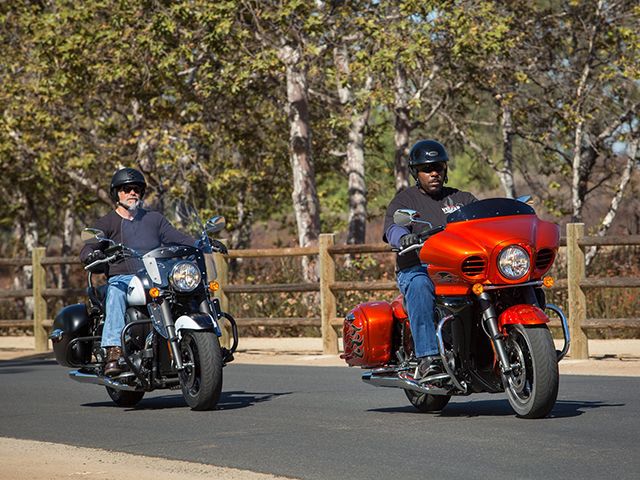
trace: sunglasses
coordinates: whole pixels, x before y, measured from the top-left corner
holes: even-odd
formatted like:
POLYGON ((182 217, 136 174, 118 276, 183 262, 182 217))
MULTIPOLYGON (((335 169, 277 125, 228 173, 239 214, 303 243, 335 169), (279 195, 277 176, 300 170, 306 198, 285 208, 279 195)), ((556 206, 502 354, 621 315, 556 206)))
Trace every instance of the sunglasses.
POLYGON ((141 195, 143 191, 143 188, 139 186, 135 185, 126 185, 119 187, 118 192, 128 193, 132 191, 137 194, 141 195))
POLYGON ((417 171, 420 172, 430 173, 431 172, 441 173, 445 171, 446 165, 442 162, 435 162, 433 163, 428 163, 417 167, 417 171))

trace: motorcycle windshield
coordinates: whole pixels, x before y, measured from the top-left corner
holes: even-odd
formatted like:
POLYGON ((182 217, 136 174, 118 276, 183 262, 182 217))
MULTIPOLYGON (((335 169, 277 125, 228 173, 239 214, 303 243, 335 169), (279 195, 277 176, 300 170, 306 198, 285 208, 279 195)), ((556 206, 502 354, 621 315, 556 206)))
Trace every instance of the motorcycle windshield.
POLYGON ((532 207, 520 201, 506 198, 495 198, 491 199, 480 200, 462 207, 458 210, 448 215, 447 220, 447 224, 479 219, 518 215, 534 215, 535 211, 532 207))
POLYGON ((148 274, 153 282, 161 286, 167 286, 169 283, 169 275, 172 268, 176 262, 182 259, 188 259, 196 262, 200 270, 203 274, 207 273, 203 256, 198 248, 191 246, 180 245, 178 246, 167 246, 159 247, 145 254, 142 259, 148 274))

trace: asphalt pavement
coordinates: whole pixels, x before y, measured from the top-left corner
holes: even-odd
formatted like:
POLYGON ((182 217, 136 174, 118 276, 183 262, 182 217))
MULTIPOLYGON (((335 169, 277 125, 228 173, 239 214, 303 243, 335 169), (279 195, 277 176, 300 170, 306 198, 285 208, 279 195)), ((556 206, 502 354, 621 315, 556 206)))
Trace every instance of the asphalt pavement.
POLYGON ((485 394, 454 398, 442 414, 418 414, 409 404, 401 390, 372 387, 361 382, 359 369, 281 365, 232 364, 225 368, 223 394, 217 411, 190 412, 178 390, 149 393, 135 409, 116 408, 102 387, 76 383, 67 378, 66 369, 45 358, 22 359, 0 362, 0 436, 53 442, 238 468, 305 479, 452 478, 636 479, 640 468, 640 400, 640 377, 562 375, 558 400, 549 419, 525 420, 514 417, 504 394, 485 394))

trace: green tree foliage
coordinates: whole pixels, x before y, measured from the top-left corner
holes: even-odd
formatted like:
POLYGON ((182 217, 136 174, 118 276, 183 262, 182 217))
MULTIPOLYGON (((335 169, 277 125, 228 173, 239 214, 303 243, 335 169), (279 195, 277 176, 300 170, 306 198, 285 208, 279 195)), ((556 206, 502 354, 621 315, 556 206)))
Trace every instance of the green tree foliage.
POLYGON ((347 228, 349 192, 343 159, 355 113, 372 108, 364 134, 367 216, 378 216, 393 193, 408 145, 422 136, 444 140, 454 159, 453 181, 463 189, 470 182, 493 189, 511 175, 515 185, 537 193, 551 212, 579 217, 588 201, 608 202, 593 192, 614 192, 619 183, 622 159, 638 136, 639 8, 633 1, 493 2, 477 0, 324 2, 225 0, 130 1, 102 0, 91 2, 17 0, 0 4, 0 112, 0 229, 5 237, 35 228, 43 245, 60 232, 65 210, 72 210, 79 228, 110 206, 105 189, 112 172, 121 165, 139 167, 149 179, 149 203, 172 215, 176 205, 195 205, 202 216, 218 213, 227 216, 235 245, 249 246, 251 222, 275 219, 293 225, 292 185, 286 71, 277 51, 285 45, 295 46, 301 54, 300 66, 307 74, 312 157, 323 231, 347 228), (340 45, 348 52, 349 72, 337 69, 334 54, 340 45), (352 92, 348 102, 337 102, 337 87, 352 92), (404 98, 399 102, 398 75, 405 76, 404 98))

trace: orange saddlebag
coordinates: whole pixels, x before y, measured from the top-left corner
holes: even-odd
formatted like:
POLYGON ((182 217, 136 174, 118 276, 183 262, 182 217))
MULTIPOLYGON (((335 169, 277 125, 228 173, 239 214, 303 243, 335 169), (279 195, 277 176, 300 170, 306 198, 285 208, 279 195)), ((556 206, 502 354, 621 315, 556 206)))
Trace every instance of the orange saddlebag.
POLYGON ((344 352, 341 356, 349 366, 374 367, 380 366, 389 362, 391 357, 392 331, 394 318, 391 306, 388 302, 369 302, 358 305, 346 316, 343 326, 343 336, 344 352))

